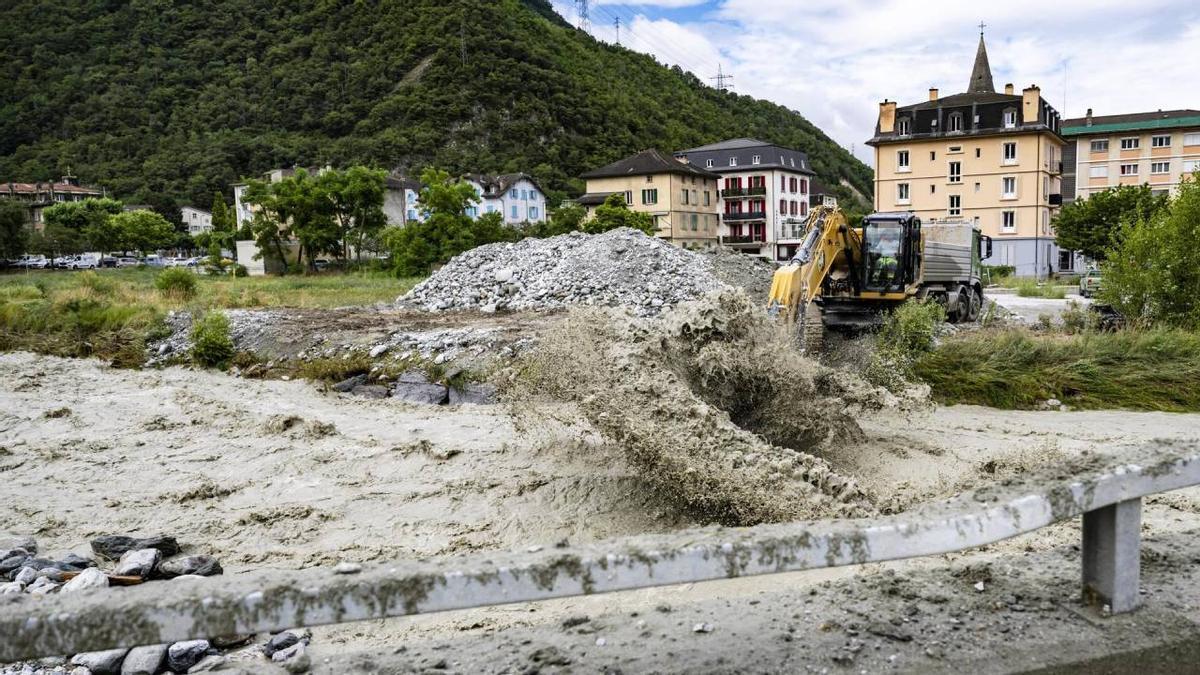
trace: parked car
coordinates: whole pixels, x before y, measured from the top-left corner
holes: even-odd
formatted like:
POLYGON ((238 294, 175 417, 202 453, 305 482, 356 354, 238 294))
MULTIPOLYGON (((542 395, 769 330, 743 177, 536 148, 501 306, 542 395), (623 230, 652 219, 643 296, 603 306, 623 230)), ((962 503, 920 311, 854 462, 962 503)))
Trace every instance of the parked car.
POLYGON ((165 267, 165 259, 158 255, 147 255, 142 261, 143 264, 153 267, 165 267))
POLYGON ((131 267, 135 267, 141 263, 137 258, 128 256, 117 257, 115 266, 120 268, 131 267))
POLYGON ((100 267, 105 268, 113 268, 117 267, 118 258, 111 256, 104 256, 100 258, 100 267))
POLYGON ((69 267, 76 270, 83 269, 95 269, 100 266, 101 257, 97 254, 93 253, 85 253, 74 257, 69 267))
POLYGON ((1100 270, 1093 269, 1088 271, 1080 277, 1079 286, 1079 292, 1082 297, 1088 298, 1092 297, 1101 289, 1102 277, 1100 270))
POLYGON ((47 267, 49 261, 42 255, 24 255, 15 262, 14 267, 26 269, 43 269, 47 267))

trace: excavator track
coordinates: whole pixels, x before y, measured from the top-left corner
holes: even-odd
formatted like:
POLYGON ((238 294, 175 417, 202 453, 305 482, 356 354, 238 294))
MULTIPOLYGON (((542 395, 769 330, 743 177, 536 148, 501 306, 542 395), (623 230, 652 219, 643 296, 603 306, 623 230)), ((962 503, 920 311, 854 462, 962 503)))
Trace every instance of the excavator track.
POLYGON ((802 352, 811 356, 819 355, 824 345, 824 324, 820 310, 814 301, 802 304, 798 309, 796 320, 797 339, 802 352))

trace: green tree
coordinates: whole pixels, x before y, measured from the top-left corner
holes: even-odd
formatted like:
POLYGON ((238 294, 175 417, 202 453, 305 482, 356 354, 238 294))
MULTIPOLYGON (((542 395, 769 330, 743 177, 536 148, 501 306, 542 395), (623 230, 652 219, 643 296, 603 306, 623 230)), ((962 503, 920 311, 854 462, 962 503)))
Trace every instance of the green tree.
POLYGON ((550 211, 548 220, 533 224, 522 231, 529 236, 542 238, 564 234, 582 229, 582 225, 587 215, 586 208, 573 203, 568 203, 550 211))
POLYGON ((145 210, 121 212, 112 217, 113 224, 123 232, 124 241, 129 250, 138 251, 144 255, 170 247, 175 243, 177 234, 173 225, 157 212, 145 210))
POLYGON ((1200 330, 1200 229, 1200 179, 1182 181, 1177 195, 1162 208, 1155 210, 1147 217, 1123 223, 1118 239, 1119 243, 1108 252, 1107 261, 1102 264, 1103 282, 1099 295, 1101 299, 1135 322, 1175 326, 1200 330))
POLYGON ((654 235, 657 229, 654 222, 654 218, 650 214, 632 211, 627 207, 622 194, 614 193, 606 198, 605 202, 597 208, 593 218, 582 223, 582 230, 593 235, 622 227, 628 227, 639 230, 649 235, 654 235))
POLYGON ((1061 248, 1078 251, 1093 259, 1104 260, 1110 250, 1121 243, 1120 238, 1127 229, 1122 225, 1149 219, 1166 204, 1166 196, 1154 196, 1147 185, 1135 186, 1120 186, 1096 193, 1085 199, 1077 200, 1063 207, 1054 220, 1056 240, 1061 248))
POLYGON ((211 210, 212 218, 212 229, 210 239, 215 240, 220 248, 233 250, 235 246, 234 219, 233 214, 219 193, 214 193, 211 210))
POLYGON ((0 260, 16 258, 25 253, 29 244, 29 228, 26 222, 27 210, 25 206, 13 200, 5 199, 0 199, 0 260))
POLYGON ((81 252, 87 246, 102 252, 121 250, 121 235, 110 226, 111 217, 122 212, 123 206, 121 202, 110 198, 95 198, 74 202, 62 202, 46 207, 43 211, 44 232, 43 245, 56 250, 46 255, 56 255, 81 252))
POLYGON ((255 239, 261 251, 269 251, 286 263, 286 247, 293 238, 299 245, 294 263, 298 267, 306 260, 310 269, 315 268, 315 261, 320 255, 341 253, 338 225, 333 218, 331 205, 318 181, 300 168, 295 174, 277 182, 250 181, 243 199, 259 207, 251 224, 255 239))
POLYGON ((354 166, 344 171, 328 171, 320 175, 317 180, 319 186, 328 202, 329 210, 338 229, 341 249, 337 254, 343 259, 348 259, 350 246, 354 247, 357 259, 361 262, 361 254, 368 241, 376 237, 386 224, 386 218, 383 209, 386 187, 386 172, 359 166, 354 166))

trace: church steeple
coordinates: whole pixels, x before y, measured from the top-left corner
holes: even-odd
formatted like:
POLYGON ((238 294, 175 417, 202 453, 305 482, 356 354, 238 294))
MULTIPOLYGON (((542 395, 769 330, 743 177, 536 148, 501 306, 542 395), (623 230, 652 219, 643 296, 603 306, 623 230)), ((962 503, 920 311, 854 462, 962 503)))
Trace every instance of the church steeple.
POLYGON ((995 93, 995 89, 984 40, 983 31, 984 24, 980 23, 980 39, 967 93, 995 93))

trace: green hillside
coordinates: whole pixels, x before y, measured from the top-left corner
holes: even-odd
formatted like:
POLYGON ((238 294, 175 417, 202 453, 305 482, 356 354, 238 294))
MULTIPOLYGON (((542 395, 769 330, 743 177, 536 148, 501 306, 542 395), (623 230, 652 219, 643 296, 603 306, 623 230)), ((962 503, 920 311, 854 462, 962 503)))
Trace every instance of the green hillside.
POLYGON ((56 178, 69 167, 86 182, 105 185, 126 199, 145 199, 156 193, 202 205, 240 178, 277 166, 360 163, 413 170, 433 163, 452 171, 529 171, 557 196, 581 191, 578 173, 650 146, 672 150, 739 136, 757 137, 806 150, 821 179, 834 186, 844 179, 869 196, 872 172, 801 116, 775 104, 714 90, 679 68, 668 68, 639 53, 601 43, 567 25, 544 0, 6 0, 0 11, 0 181, 56 178))

